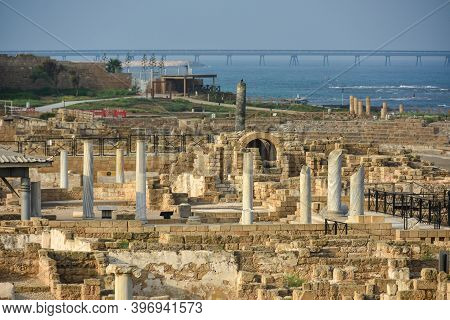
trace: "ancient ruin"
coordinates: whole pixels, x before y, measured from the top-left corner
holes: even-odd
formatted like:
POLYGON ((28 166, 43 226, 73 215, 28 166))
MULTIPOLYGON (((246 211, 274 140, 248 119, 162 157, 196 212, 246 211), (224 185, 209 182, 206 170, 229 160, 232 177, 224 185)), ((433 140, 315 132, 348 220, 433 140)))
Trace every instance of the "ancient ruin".
POLYGON ((436 154, 449 156, 449 129, 448 122, 427 124, 421 120, 408 117, 387 117, 387 105, 383 104, 380 117, 376 116, 369 96, 365 100, 365 113, 362 99, 350 98, 349 112, 299 113, 294 117, 266 117, 246 119, 245 84, 242 80, 237 87, 236 118, 218 118, 193 115, 189 118, 158 117, 122 118, 95 118, 89 111, 58 109, 56 117, 45 120, 21 116, 5 116, 0 121, 0 174, 2 181, 0 192, 0 281, 4 287, 2 299, 332 299, 449 299, 448 252, 450 247, 449 194, 450 177, 447 170, 424 159, 436 154))

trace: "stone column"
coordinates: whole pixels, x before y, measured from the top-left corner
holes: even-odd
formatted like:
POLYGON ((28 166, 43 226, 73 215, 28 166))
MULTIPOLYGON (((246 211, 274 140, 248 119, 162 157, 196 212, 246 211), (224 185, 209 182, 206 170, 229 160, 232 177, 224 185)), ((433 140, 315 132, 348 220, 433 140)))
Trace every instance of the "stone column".
POLYGON ((353 97, 352 112, 352 114, 357 114, 358 99, 357 97, 353 97))
POLYGON ((123 184, 125 180, 124 173, 124 153, 123 149, 119 148, 120 149, 116 149, 116 183, 123 184))
POLYGON ((329 154, 328 161, 328 173, 327 206, 327 210, 329 214, 334 215, 341 215, 343 214, 341 206, 341 188, 342 190, 341 181, 342 155, 342 149, 336 149, 329 154))
POLYGON ((93 219, 94 217, 93 204, 94 206, 94 193, 93 191, 94 179, 93 146, 92 141, 86 140, 84 142, 83 167, 83 219, 93 219))
POLYGON ((145 221, 147 220, 147 210, 146 205, 147 201, 146 176, 146 144, 144 140, 137 140, 136 155, 136 211, 135 218, 136 220, 145 221))
POLYGON ((401 104, 399 106, 399 112, 400 114, 404 113, 404 106, 405 105, 401 104))
POLYGON ((41 183, 42 182, 39 181, 35 182, 31 182, 31 216, 34 217, 41 217, 41 183))
POLYGON ((245 130, 246 105, 246 83, 242 80, 238 83, 237 87, 236 96, 236 102, 235 123, 235 131, 241 131, 245 130))
POLYGON ((349 214, 350 216, 357 215, 364 215, 364 167, 360 166, 356 172, 350 177, 350 203, 349 214))
POLYGON ((311 213, 311 203, 312 199, 311 190, 311 169, 307 166, 302 166, 300 177, 300 223, 305 224, 311 224, 312 220, 311 213))
POLYGON ((126 265, 109 265, 106 269, 106 274, 114 274, 114 285, 115 287, 114 292, 115 300, 133 300, 133 292, 132 273, 133 267, 126 265))
POLYGON ((20 190, 21 194, 21 220, 23 221, 30 220, 31 214, 31 193, 30 178, 28 177, 22 177, 21 180, 21 186, 20 190))
POLYGON ((358 102, 358 116, 361 117, 363 116, 363 102, 364 101, 360 100, 358 102))
POLYGON ((382 105, 380 117, 380 119, 386 119, 388 109, 387 104, 386 102, 383 102, 382 105))
POLYGON ((353 112, 353 96, 350 96, 349 99, 349 113, 352 114, 353 112))
POLYGON ((366 99, 366 115, 369 116, 371 115, 371 100, 369 96, 367 96, 366 99))
POLYGON ((253 223, 253 155, 251 151, 246 151, 243 155, 243 166, 242 189, 242 213, 241 224, 249 225, 253 223))
POLYGON ((68 152, 65 150, 61 150, 60 153, 60 188, 64 189, 68 189, 69 185, 68 180, 68 152))

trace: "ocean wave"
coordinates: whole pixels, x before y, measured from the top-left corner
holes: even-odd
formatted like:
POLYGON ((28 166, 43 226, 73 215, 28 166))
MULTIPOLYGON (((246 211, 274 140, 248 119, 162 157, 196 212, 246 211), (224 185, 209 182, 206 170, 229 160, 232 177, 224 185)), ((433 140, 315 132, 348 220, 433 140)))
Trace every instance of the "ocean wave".
POLYGON ((418 90, 434 90, 449 91, 450 89, 448 88, 442 88, 437 86, 427 85, 407 85, 391 86, 387 85, 371 86, 359 85, 361 86, 330 86, 329 89, 376 89, 380 90, 387 89, 397 89, 418 90))

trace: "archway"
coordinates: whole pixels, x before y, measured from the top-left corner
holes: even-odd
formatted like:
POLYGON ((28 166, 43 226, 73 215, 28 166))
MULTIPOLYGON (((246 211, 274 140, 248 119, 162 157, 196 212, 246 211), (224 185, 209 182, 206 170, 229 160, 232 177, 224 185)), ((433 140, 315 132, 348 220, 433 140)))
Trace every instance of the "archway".
POLYGON ((277 159, 277 152, 276 148, 273 143, 272 144, 269 140, 256 138, 247 143, 246 148, 257 148, 261 157, 261 159, 263 163, 268 162, 275 162, 277 159))

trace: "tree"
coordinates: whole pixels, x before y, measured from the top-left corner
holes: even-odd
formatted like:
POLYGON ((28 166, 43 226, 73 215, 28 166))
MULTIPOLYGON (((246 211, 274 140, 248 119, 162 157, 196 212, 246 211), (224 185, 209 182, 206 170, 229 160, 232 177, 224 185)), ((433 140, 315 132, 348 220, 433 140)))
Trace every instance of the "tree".
POLYGON ((110 73, 118 73, 122 71, 122 64, 120 60, 118 59, 109 59, 107 63, 106 64, 106 71, 110 73))
POLYGON ((129 53, 127 53, 127 55, 125 59, 125 62, 124 63, 127 69, 127 74, 129 71, 129 69, 131 62, 133 59, 129 53))
POLYGON ((81 78, 79 72, 76 70, 71 70, 70 73, 71 77, 71 81, 73 86, 76 90, 76 96, 78 96, 80 83, 81 78))
POLYGON ((146 54, 144 54, 141 61, 142 64, 142 68, 144 72, 146 71, 148 64, 149 61, 148 60, 146 54))
POLYGON ((48 60, 41 65, 33 69, 31 76, 32 80, 35 81, 39 79, 42 79, 48 82, 53 86, 58 94, 58 78, 60 74, 66 70, 64 66, 55 62, 56 61, 48 60))
POLYGON ((160 61, 159 62, 159 66, 160 72, 162 75, 163 71, 163 70, 165 66, 164 56, 162 56, 160 61))
POLYGON ((154 53, 153 53, 150 59, 150 68, 153 70, 157 65, 157 60, 154 53))

